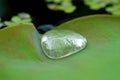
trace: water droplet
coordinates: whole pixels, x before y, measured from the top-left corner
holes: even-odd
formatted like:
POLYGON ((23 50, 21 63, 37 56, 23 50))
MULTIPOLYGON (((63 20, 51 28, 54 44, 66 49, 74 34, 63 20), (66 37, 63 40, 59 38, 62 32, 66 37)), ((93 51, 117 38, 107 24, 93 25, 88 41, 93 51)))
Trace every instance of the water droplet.
POLYGON ((81 34, 68 30, 51 30, 44 34, 41 40, 41 44, 43 51, 45 54, 47 56, 52 59, 58 59, 66 57, 72 54, 76 53, 81 50, 85 48, 87 42, 86 38, 84 38, 81 34))

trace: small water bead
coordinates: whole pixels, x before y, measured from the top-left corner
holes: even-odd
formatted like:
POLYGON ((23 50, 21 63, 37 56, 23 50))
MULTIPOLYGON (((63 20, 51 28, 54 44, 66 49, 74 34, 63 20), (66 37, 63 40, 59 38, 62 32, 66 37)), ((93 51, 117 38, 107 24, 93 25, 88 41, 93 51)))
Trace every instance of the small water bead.
POLYGON ((19 13, 18 16, 22 19, 30 19, 32 17, 27 13, 26 13, 22 12, 24 13, 19 13))
POLYGON ((72 54, 76 53, 81 50, 85 48, 87 42, 86 38, 81 35, 81 34, 68 30, 52 30, 50 31, 49 31, 43 35, 42 40, 41 38, 41 43, 42 49, 46 56, 47 56, 52 59, 58 59, 66 57, 72 54))

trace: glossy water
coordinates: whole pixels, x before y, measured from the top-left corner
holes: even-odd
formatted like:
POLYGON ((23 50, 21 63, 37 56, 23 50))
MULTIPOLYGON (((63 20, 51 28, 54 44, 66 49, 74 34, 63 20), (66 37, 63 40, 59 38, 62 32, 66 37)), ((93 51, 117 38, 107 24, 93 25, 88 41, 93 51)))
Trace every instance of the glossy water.
POLYGON ((52 59, 58 59, 66 57, 79 51, 85 48, 87 42, 86 37, 85 39, 82 35, 72 31, 68 30, 51 30, 44 34, 41 40, 41 44, 43 51, 45 54, 47 56, 52 59))

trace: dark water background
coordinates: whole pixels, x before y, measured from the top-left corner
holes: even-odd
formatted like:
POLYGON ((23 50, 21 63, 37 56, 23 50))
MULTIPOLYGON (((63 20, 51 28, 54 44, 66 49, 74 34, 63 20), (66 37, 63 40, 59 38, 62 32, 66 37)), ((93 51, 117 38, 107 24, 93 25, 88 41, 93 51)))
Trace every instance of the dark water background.
POLYGON ((74 12, 70 14, 65 13, 62 11, 54 11, 50 10, 47 8, 45 0, 0 0, 0 16, 2 16, 3 20, 10 20, 11 17, 18 14, 18 13, 22 12, 26 12, 30 14, 33 18, 33 22, 36 26, 37 28, 40 24, 41 25, 47 24, 58 25, 64 22, 65 22, 74 18, 88 15, 97 14, 109 14, 103 9, 97 10, 97 11, 89 9, 89 7, 85 5, 84 4, 82 0, 75 0, 73 1, 74 5, 78 6, 77 7, 77 10, 74 12))

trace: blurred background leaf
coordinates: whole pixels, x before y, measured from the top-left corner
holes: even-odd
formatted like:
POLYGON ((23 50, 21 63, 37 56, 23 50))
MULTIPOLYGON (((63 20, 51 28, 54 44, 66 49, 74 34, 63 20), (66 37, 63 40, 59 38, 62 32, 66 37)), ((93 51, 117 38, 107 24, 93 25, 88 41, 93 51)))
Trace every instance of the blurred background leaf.
MULTIPOLYGON (((105 11, 107 11, 113 14, 114 15, 120 15, 120 9, 119 11, 120 6, 119 8, 120 2, 119 0, 81 0, 85 3, 84 4, 89 6, 91 8, 89 9, 98 10, 102 8, 106 8, 104 9, 109 8, 105 11)), ((61 10, 65 12, 66 13, 73 13, 76 9, 76 5, 73 5, 73 1, 77 1, 75 0, 46 0, 47 3, 48 1, 48 8, 52 10, 61 10), (51 1, 52 3, 53 4, 50 3, 51 1)))

